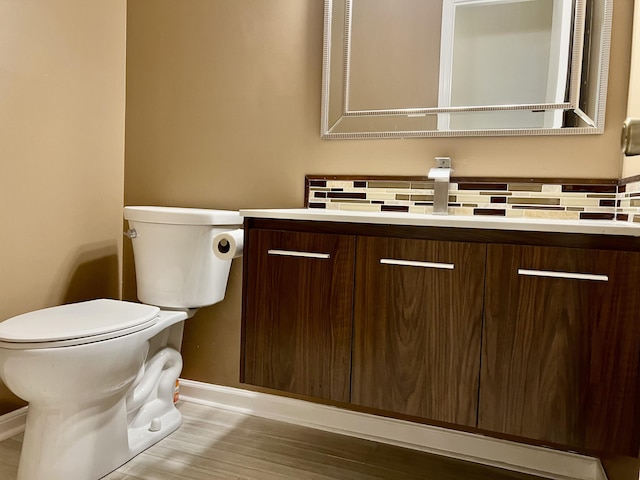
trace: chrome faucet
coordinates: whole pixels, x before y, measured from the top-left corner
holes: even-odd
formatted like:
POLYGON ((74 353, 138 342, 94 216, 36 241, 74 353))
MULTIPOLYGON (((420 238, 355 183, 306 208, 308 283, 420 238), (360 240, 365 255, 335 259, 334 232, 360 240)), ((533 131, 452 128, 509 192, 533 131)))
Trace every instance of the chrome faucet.
POLYGON ((451 167, 451 159, 448 157, 436 157, 436 168, 431 168, 428 174, 428 178, 434 180, 434 188, 433 211, 434 214, 448 214, 448 206, 449 188, 451 172, 453 171, 451 167))

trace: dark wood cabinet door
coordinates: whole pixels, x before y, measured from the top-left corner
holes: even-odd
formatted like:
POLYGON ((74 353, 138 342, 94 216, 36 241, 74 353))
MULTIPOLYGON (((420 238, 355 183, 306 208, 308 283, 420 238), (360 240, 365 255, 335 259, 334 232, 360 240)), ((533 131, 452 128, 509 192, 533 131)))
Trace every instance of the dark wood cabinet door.
POLYGON ((640 274, 640 253, 546 247, 489 245, 487 257, 486 311, 483 339, 479 411, 479 428, 585 449, 637 456, 639 445, 640 410, 638 366, 640 355, 640 296, 636 287, 640 274), (559 279, 556 275, 572 277, 559 279))
POLYGON ((355 236, 320 234, 250 229, 245 259, 248 263, 245 270, 247 284, 245 294, 243 335, 244 361, 241 375, 246 383, 298 394, 345 402, 349 401, 355 242, 355 236))
POLYGON ((357 251, 352 390, 352 402, 361 405, 446 422, 472 426, 476 424, 486 246, 479 244, 369 237, 358 237, 357 251))

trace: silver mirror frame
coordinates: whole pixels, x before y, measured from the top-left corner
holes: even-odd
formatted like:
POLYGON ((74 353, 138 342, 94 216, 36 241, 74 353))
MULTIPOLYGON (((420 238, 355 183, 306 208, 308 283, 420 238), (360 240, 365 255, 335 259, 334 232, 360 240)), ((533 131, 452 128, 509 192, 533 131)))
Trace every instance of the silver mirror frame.
MULTIPOLYGON (((409 108, 382 110, 350 110, 348 96, 350 77, 349 67, 351 54, 348 33, 343 43, 342 74, 341 97, 342 112, 340 118, 333 125, 329 125, 329 112, 332 89, 331 81, 332 19, 334 0, 325 0, 323 47, 321 139, 369 139, 392 138, 487 136, 567 135, 602 134, 604 130, 613 9, 613 0, 604 0, 604 10, 602 30, 602 37, 596 114, 593 120, 579 108, 582 67, 584 48, 584 31, 587 0, 576 0, 571 61, 571 72, 569 88, 569 101, 565 103, 557 103, 460 107, 409 108), (571 110, 589 126, 585 127, 454 130, 439 131, 435 130, 386 131, 372 132, 336 132, 331 130, 344 119, 374 116, 413 116, 444 113, 509 111, 518 110, 571 110)), ((346 0, 345 32, 350 32, 352 0, 346 0)))

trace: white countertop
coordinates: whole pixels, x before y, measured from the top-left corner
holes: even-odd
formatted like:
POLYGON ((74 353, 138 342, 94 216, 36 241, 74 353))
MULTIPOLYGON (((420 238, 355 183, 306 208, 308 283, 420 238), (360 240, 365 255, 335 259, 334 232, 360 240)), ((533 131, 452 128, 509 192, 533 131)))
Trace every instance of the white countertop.
POLYGON ((299 209, 244 209, 239 211, 242 217, 288 220, 297 220, 396 225, 467 228, 543 232, 595 234, 607 235, 640 236, 640 225, 632 222, 605 220, 564 220, 537 218, 522 218, 491 216, 467 216, 418 214, 395 212, 365 212, 301 208, 299 209))

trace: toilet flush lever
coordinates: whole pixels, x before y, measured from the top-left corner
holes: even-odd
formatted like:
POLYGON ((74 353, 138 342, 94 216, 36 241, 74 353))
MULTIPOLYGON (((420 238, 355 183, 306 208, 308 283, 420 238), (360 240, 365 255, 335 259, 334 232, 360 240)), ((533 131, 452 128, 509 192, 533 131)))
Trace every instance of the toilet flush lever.
POLYGON ((134 229, 130 229, 125 232, 123 232, 123 235, 131 239, 136 238, 137 236, 137 231, 134 229))

